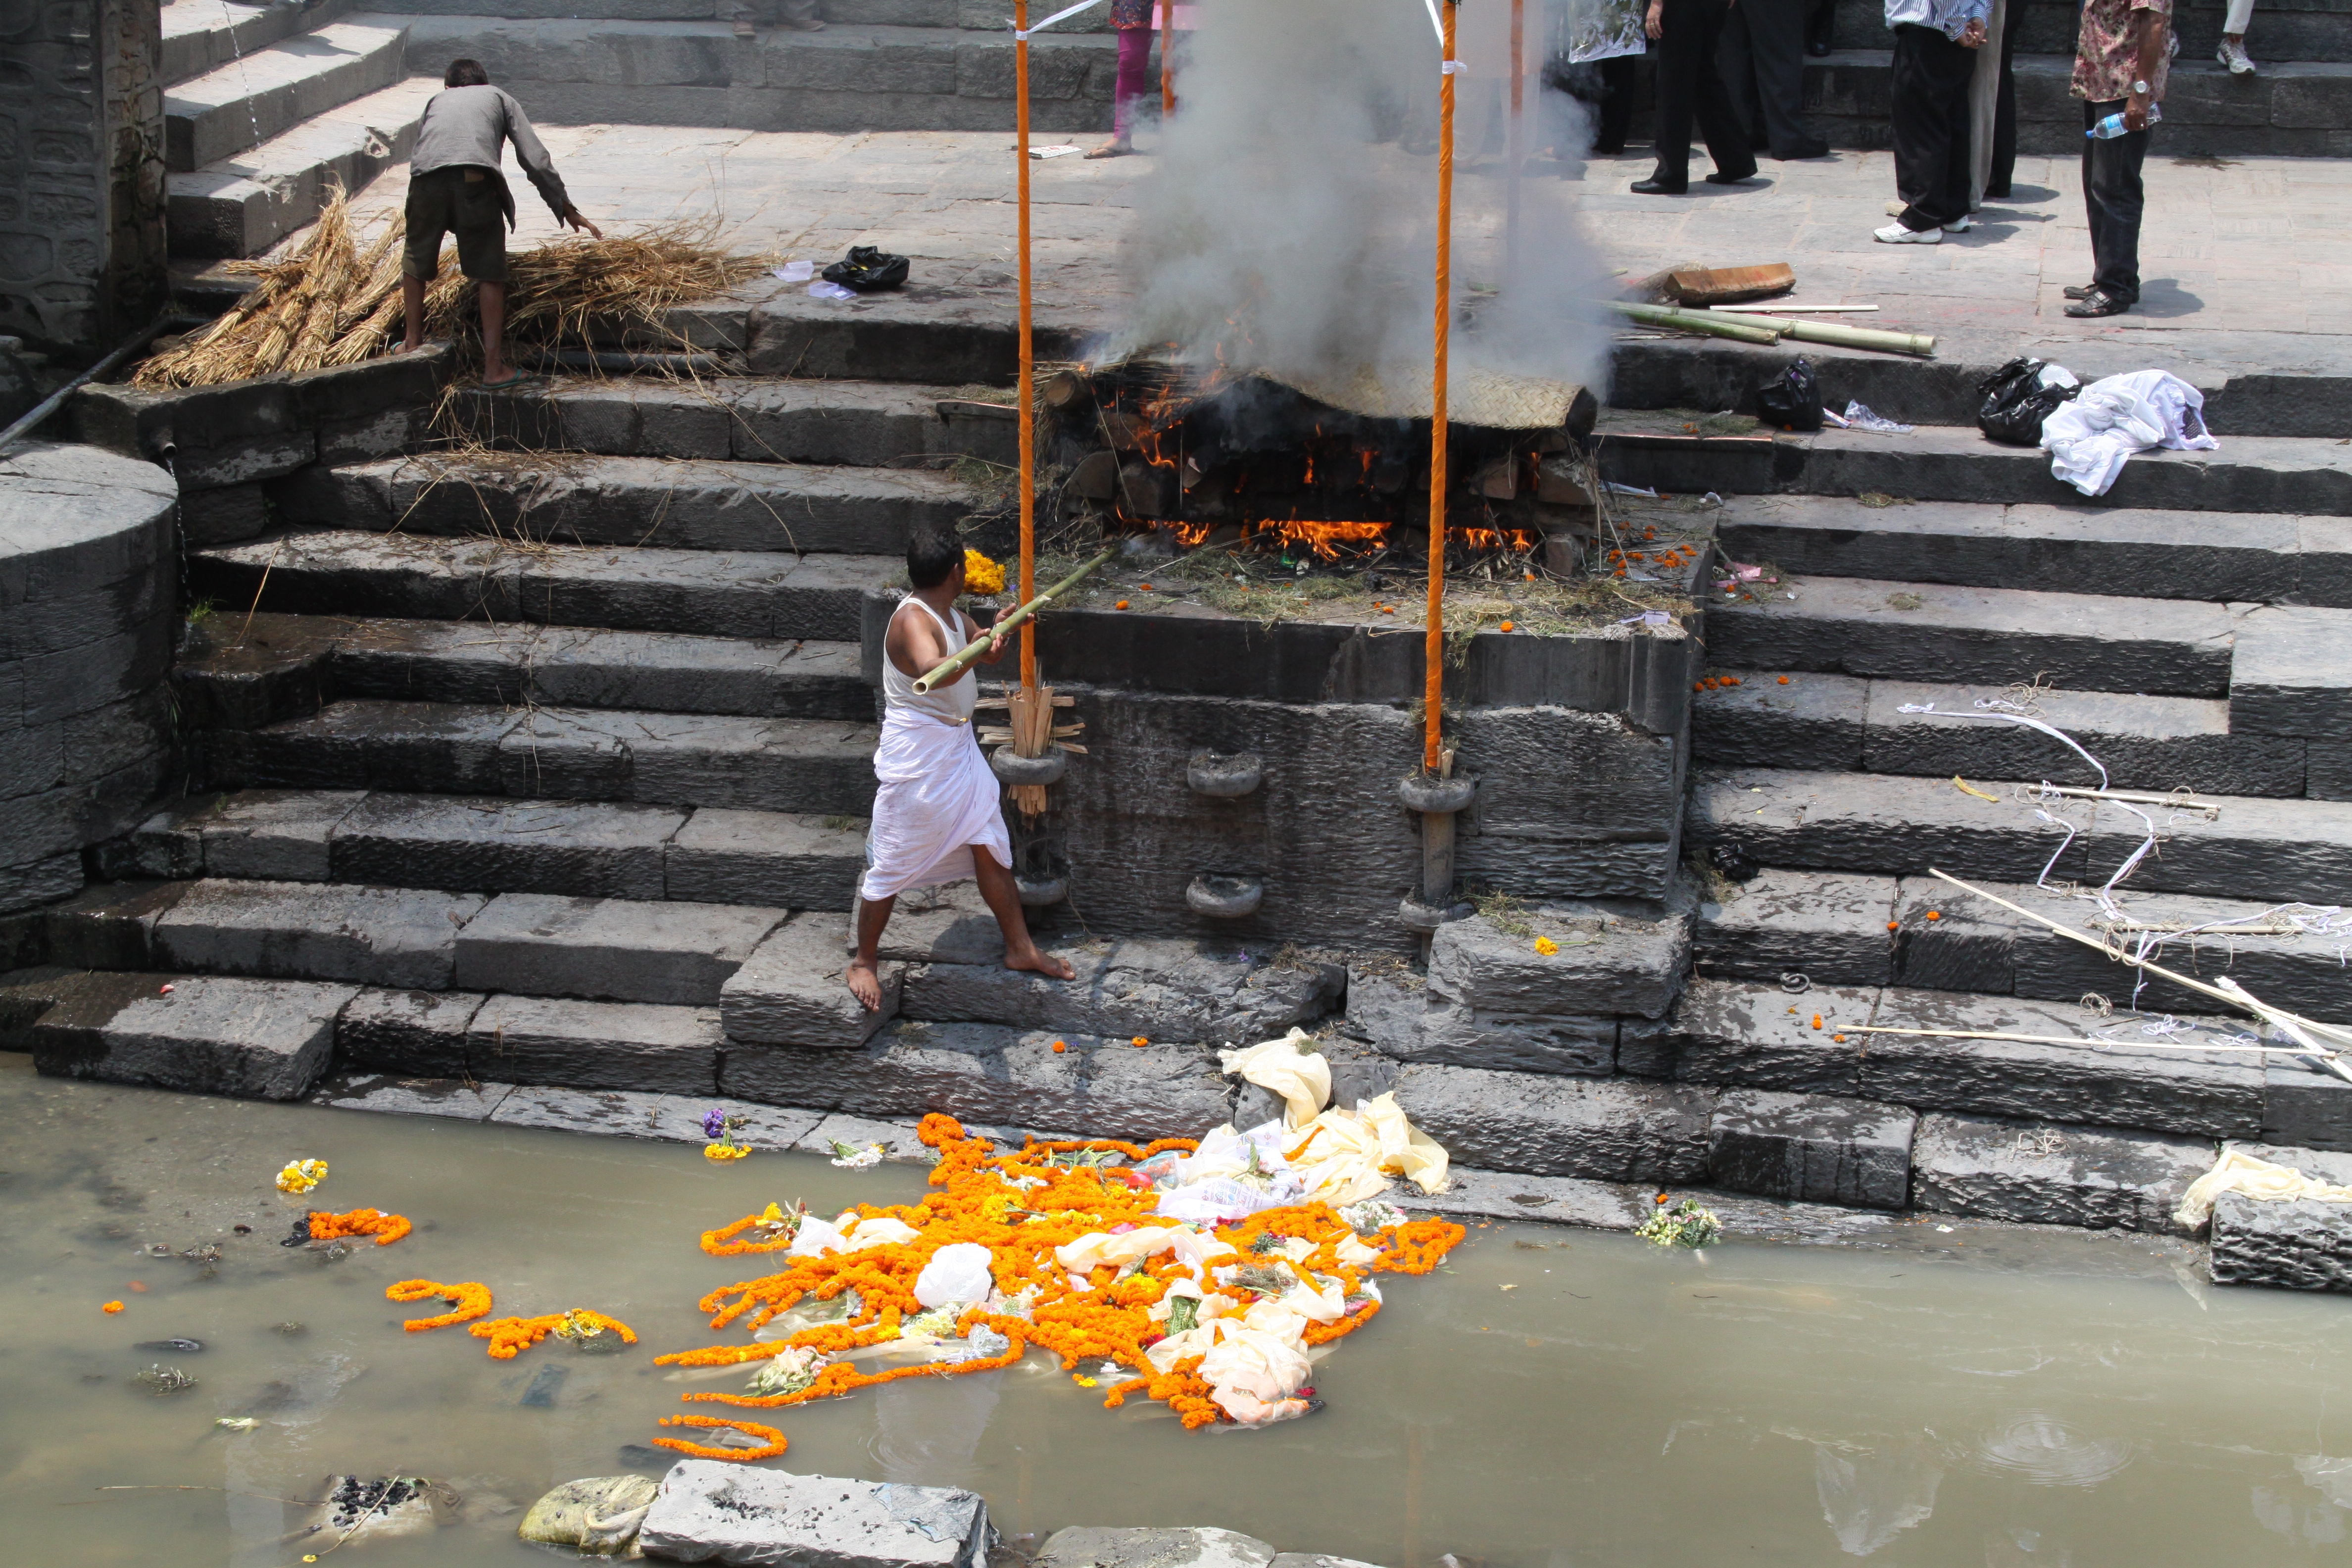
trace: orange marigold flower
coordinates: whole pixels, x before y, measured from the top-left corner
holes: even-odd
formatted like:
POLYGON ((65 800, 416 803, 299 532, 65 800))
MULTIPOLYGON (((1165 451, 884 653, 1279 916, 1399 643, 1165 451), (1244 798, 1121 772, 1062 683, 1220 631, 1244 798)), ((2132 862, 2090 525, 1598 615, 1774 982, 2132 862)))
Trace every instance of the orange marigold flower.
POLYGON ((1122 599, 1116 602, 1115 608, 1120 610, 1127 610, 1129 606, 1129 601, 1122 599))
POLYGON ((125 1304, 121 1299, 103 1303, 101 1310, 105 1314, 110 1315, 121 1312, 125 1310, 125 1304))
POLYGON ((1148 1037, 1140 1035, 1132 1037, 1131 1044, 1139 1048, 1149 1045, 1148 1037))
POLYGON ((399 1302, 413 1302, 436 1298, 451 1303, 452 1310, 439 1315, 404 1321, 404 1331, 424 1331, 486 1317, 494 1300, 489 1288, 477 1281, 446 1284, 422 1279, 398 1281, 385 1289, 386 1299, 399 1302))
POLYGON ((1926 912, 1925 918, 1931 921, 1939 921, 1941 917, 1937 910, 1931 910, 1926 912))
POLYGON ((1053 1042, 1051 1047, 1054 1052, 1058 1054, 1066 1052, 1067 1047, 1066 1041, 1057 1039, 1053 1042))
POLYGON ((1778 676, 1778 683, 1784 685, 1790 683, 1790 679, 1788 675, 1778 676))
POLYGON ((1505 620, 1499 623, 1499 630, 1506 633, 1512 632, 1515 628, 1515 623, 1510 620, 1505 620))
POLYGON ((309 1215, 310 1239, 323 1240, 373 1235, 377 1246, 390 1246, 410 1234, 413 1227, 407 1217, 370 1208, 361 1208, 340 1215, 312 1210, 309 1215))

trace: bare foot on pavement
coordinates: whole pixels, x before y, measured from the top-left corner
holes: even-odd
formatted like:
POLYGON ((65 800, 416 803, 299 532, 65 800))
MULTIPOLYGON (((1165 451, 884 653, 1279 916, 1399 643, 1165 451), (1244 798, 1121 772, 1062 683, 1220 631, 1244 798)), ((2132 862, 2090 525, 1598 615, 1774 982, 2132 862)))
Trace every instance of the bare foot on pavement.
POLYGON ((877 974, 874 966, 862 961, 855 961, 847 967, 846 977, 848 987, 862 1005, 868 1011, 878 1011, 881 996, 877 974))
POLYGON ((1003 963, 1008 969, 1035 972, 1054 979, 1067 980, 1075 978, 1075 971, 1067 962, 1056 956, 1044 952, 1033 944, 1022 952, 1007 951, 1003 963))

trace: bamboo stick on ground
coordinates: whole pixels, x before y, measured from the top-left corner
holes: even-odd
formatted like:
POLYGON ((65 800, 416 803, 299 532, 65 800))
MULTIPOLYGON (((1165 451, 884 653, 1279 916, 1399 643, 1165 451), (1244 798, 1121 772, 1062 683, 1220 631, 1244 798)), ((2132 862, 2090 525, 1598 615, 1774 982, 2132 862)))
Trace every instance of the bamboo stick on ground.
POLYGON ((1750 318, 1731 319, 1716 316, 1706 310, 1608 300, 1606 308, 1643 324, 1763 345, 1775 344, 1787 330, 1778 322, 1764 325, 1750 318))

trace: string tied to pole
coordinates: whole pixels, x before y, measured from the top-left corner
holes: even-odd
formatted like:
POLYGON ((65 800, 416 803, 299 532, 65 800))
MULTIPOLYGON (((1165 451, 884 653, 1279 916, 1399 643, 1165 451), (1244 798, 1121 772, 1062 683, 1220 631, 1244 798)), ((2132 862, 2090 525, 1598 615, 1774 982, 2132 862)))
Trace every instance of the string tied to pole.
POLYGON ((1078 2, 1031 26, 1022 27, 1016 19, 1012 28, 1014 38, 1019 41, 1024 41, 1084 11, 1103 3, 1103 0, 1078 0, 1078 2))

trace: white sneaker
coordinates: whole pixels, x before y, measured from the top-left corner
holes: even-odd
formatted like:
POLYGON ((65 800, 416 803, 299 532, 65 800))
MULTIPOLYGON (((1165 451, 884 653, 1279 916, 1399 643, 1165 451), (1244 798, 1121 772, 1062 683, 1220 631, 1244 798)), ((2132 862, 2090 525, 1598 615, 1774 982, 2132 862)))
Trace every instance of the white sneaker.
POLYGON ((2216 60, 2234 76, 2251 76, 2256 74, 2257 67, 2247 54, 2242 42, 2233 42, 2224 37, 2217 50, 2216 60))
POLYGON ((1962 234, 1969 231, 1978 226, 1979 219, 1971 215, 1965 215, 1955 221, 1941 226, 1941 232, 1948 234, 1962 234))
POLYGON ((1913 231, 1897 223, 1873 231, 1873 237, 1879 242, 1892 244, 1916 244, 1930 245, 1941 242, 1943 230, 1936 227, 1913 231))

